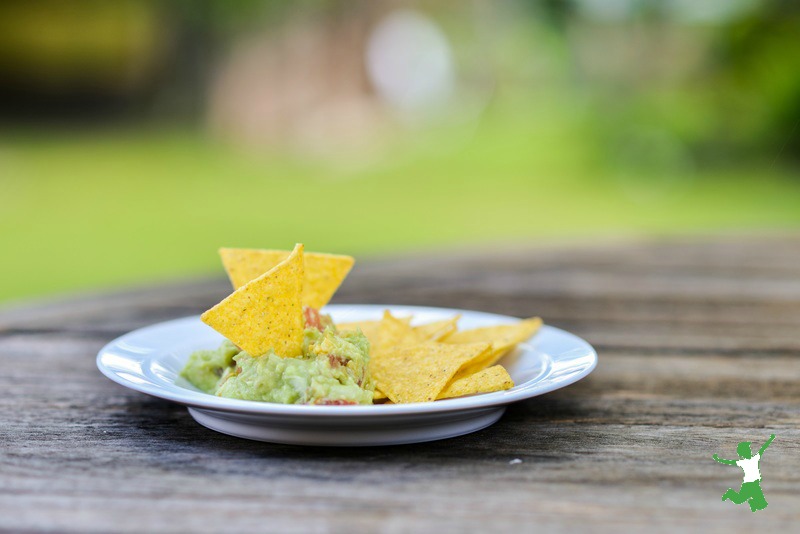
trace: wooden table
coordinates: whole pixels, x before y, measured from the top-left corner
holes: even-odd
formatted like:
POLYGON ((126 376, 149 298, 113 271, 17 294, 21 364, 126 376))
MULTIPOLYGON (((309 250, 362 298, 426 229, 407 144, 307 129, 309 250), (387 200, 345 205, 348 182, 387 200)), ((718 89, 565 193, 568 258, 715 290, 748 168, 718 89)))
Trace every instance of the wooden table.
POLYGON ((790 532, 800 524, 800 237, 755 236, 640 243, 606 243, 589 246, 499 249, 494 251, 360 262, 336 298, 337 302, 414 304, 465 308, 522 316, 540 314, 549 323, 572 331, 595 344, 601 359, 592 376, 563 390, 513 405, 496 425, 472 435, 427 444, 365 449, 308 448, 252 442, 218 434, 197 425, 183 407, 127 390, 100 375, 94 366, 96 352, 107 341, 129 330, 166 319, 199 313, 227 293, 226 280, 201 281, 15 307, 0 313, 0 353, 4 367, 0 403, 0 530, 18 531, 131 532, 361 532, 530 532, 535 527, 582 531, 676 530, 790 532), (760 445, 772 432, 778 436, 760 463, 768 509, 755 513, 719 498, 728 487, 740 488, 742 470, 713 462, 712 453, 734 459, 739 440, 760 445))

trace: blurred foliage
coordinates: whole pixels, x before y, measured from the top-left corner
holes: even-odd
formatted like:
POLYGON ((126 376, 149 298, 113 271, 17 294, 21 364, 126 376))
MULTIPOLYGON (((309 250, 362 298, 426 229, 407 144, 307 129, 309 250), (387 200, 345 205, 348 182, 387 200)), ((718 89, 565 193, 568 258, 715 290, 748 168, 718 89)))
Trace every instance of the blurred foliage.
POLYGON ((525 0, 501 2, 441 2, 153 0, 7 0, 0 4, 0 242, 10 254, 0 266, 0 300, 65 290, 221 272, 215 253, 217 246, 286 247, 303 240, 309 249, 367 255, 540 239, 800 228, 800 186, 796 165, 800 150, 800 3, 788 1, 525 0), (379 18, 392 9, 410 7, 423 11, 448 37, 460 84, 452 105, 436 121, 406 122, 376 104, 380 97, 365 84, 342 83, 342 53, 362 54, 348 62, 365 81, 362 44, 379 18), (250 147, 209 127, 215 86, 230 66, 228 81, 241 82, 249 92, 232 91, 220 107, 243 100, 242 115, 257 124, 274 120, 273 134, 250 147), (308 37, 339 61, 329 64, 303 49, 308 37), (310 134, 312 142, 296 145, 280 142, 296 129, 310 134), (361 119, 368 124, 354 145, 338 149, 361 119), (333 113, 352 105, 353 95, 363 98, 352 119, 333 113), (356 86, 342 97, 329 88, 356 86), (278 101, 274 114, 254 115, 278 101), (321 155, 314 149, 320 141, 329 149, 321 155))
MULTIPOLYGON (((631 134, 619 125, 661 130, 694 159, 725 159, 733 154, 800 159, 800 135, 795 131, 800 120, 800 3, 790 0, 689 2, 677 0, 621 0, 606 3, 596 0, 519 0, 487 5, 451 2, 385 2, 383 8, 415 6, 432 14, 447 30, 463 63, 482 63, 482 74, 535 93, 537 83, 548 83, 554 91, 569 90, 590 100, 586 119, 595 123, 598 138, 613 155, 631 134), (524 78, 533 53, 545 52, 554 66, 546 80, 524 78)), ((203 114, 207 85, 228 44, 247 34, 279 32, 290 21, 356 18, 376 7, 370 2, 259 0, 120 0, 112 3, 99 0, 7 0, 0 5, 0 113, 51 115, 54 110, 88 114, 109 112, 102 102, 109 101, 120 110, 151 110, 150 116, 195 119, 203 114)))
POLYGON ((116 2, 80 1, 75 2, 6 0, 0 6, 0 66, 7 77, 2 81, 6 84, 18 78, 58 89, 59 84, 68 79, 81 79, 87 85, 93 84, 106 85, 113 88, 125 83, 125 77, 131 77, 130 68, 143 58, 152 58, 157 54, 158 36, 161 24, 155 12, 145 3, 135 0, 120 0, 116 2))
POLYGON ((727 90, 719 103, 717 113, 723 118, 718 134, 734 136, 733 141, 738 145, 766 151, 775 157, 784 157, 800 161, 800 55, 800 3, 790 0, 783 0, 764 3, 762 10, 752 12, 747 16, 721 28, 716 43, 716 67, 709 84, 713 87, 719 85, 727 90))

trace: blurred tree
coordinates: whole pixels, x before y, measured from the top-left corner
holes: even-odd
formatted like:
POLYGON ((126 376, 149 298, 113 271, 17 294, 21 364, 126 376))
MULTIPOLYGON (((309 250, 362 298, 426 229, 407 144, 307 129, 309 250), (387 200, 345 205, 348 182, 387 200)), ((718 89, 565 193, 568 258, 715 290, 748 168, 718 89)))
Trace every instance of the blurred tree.
POLYGON ((639 132, 648 130, 647 139, 666 139, 693 160, 731 160, 731 154, 800 159, 800 2, 789 0, 613 0, 508 0, 501 3, 440 1, 248 0, 70 0, 5 0, 0 3, 0 114, 27 117, 148 117, 203 120, 208 114, 216 127, 227 121, 229 106, 255 130, 275 130, 266 137, 281 138, 287 130, 286 114, 304 115, 301 130, 329 143, 320 122, 339 128, 341 111, 352 104, 351 123, 362 122, 366 132, 377 115, 363 97, 372 94, 364 70, 364 44, 383 13, 409 7, 434 18, 451 41, 460 83, 498 99, 509 93, 526 96, 508 104, 531 110, 541 105, 544 91, 594 128, 595 138, 584 141, 604 146, 604 153, 613 154, 639 132), (247 99, 275 109, 260 117, 247 99))
POLYGON ((0 108, 5 114, 47 117, 55 114, 84 115, 126 107, 154 89, 167 45, 166 26, 152 3, 139 0, 120 0, 113 2, 78 0, 67 2, 56 0, 6 0, 0 4, 0 108))
POLYGON ((800 39, 800 3, 792 0, 775 0, 761 4, 760 9, 720 29, 715 49, 716 77, 713 81, 722 90, 718 105, 721 130, 738 132, 735 139, 740 148, 762 149, 767 156, 789 158, 800 162, 800 39))

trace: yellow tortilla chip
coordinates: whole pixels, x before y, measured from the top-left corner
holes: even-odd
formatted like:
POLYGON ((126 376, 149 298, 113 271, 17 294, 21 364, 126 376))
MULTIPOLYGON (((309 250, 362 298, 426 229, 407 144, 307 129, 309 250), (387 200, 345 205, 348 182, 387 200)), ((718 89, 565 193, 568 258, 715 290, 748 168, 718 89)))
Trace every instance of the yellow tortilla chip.
POLYGON ((448 336, 444 342, 449 343, 462 343, 485 342, 492 343, 492 351, 488 353, 484 359, 474 362, 459 372, 458 378, 462 378, 493 365, 498 362, 501 358, 519 343, 528 339, 538 331, 542 324, 542 320, 538 317, 533 317, 514 324, 484 327, 456 332, 448 336))
POLYGON ((457 315, 451 318, 424 324, 413 327, 414 331, 424 340, 441 342, 457 330, 457 323, 461 316, 457 315))
POLYGON ((417 344, 421 343, 425 340, 419 335, 414 330, 410 325, 410 317, 399 318, 395 317, 386 309, 378 329, 377 342, 373 348, 372 355, 376 354, 388 348, 402 345, 417 344))
POLYGON ((514 345, 531 337, 542 326, 542 320, 538 317, 528 318, 517 323, 483 327, 457 332, 451 335, 446 342, 451 343, 472 343, 481 341, 493 343, 495 346, 508 345, 514 345))
MULTIPOLYGON (((349 256, 309 252, 305 254, 305 275, 302 299, 302 305, 319 309, 328 303, 351 269, 355 260, 349 256)), ((260 276, 288 257, 290 251, 250 249, 220 248, 219 253, 227 273, 235 289, 260 276)))
POLYGON ((273 349, 278 356, 291 357, 301 355, 305 325, 301 301, 304 276, 304 265, 303 244, 298 244, 289 256, 269 270, 239 288, 221 302, 201 315, 202 320, 252 356, 260 356, 273 349))
POLYGON ((374 380, 379 389, 387 395, 392 402, 397 403, 426 402, 435 400, 459 369, 476 359, 482 357, 486 351, 490 350, 490 345, 486 343, 454 344, 433 343, 426 343, 418 345, 390 346, 381 351, 380 357, 371 360, 370 365, 374 380))
POLYGON ((509 389, 514 387, 514 383, 506 369, 499 365, 496 365, 459 379, 453 379, 436 398, 441 399, 450 398, 481 393, 487 393, 509 389))
MULTIPOLYGON (((410 325, 411 318, 396 318, 386 311, 381 321, 371 320, 337 324, 337 329, 341 331, 354 331, 360 329, 370 342, 370 351, 371 365, 379 351, 382 328, 387 345, 401 345, 405 340, 416 344, 420 338, 415 335, 410 325)), ((383 401, 388 397, 377 387, 373 393, 373 401, 383 401)))
POLYGON ((427 341, 440 341, 456 330, 456 324, 461 315, 448 319, 410 327, 411 317, 399 318, 392 316, 390 312, 386 311, 382 320, 371 320, 337 323, 337 329, 341 331, 353 331, 360 330, 368 339, 373 349, 379 345, 381 328, 387 341, 383 345, 415 344, 427 341))

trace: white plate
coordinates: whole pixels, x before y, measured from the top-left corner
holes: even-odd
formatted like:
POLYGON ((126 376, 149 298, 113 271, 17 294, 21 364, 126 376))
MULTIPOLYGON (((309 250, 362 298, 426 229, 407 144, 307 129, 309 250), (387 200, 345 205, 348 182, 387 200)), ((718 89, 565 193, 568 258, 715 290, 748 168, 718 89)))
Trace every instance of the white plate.
MULTIPOLYGON (((101 349, 97 357, 97 366, 104 375, 125 387, 187 406, 192 417, 203 426, 233 436, 271 442, 306 445, 365 446, 413 443, 454 437, 482 429, 497 421, 510 403, 550 392, 576 382, 590 373, 597 364, 597 354, 587 342, 565 331, 546 325, 534 336, 501 361, 517 384, 511 390, 425 403, 361 406, 288 405, 224 398, 201 392, 180 377, 179 373, 191 352, 201 349, 217 348, 223 337, 194 316, 161 323, 133 331, 114 340, 101 349)), ((386 308, 397 316, 414 315, 414 323, 424 323, 462 314, 458 329, 518 322, 517 318, 468 310, 388 305, 331 305, 322 310, 338 322, 378 319, 386 308)))

